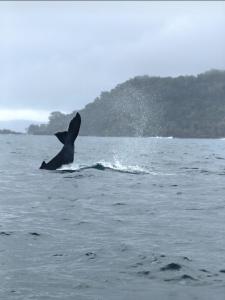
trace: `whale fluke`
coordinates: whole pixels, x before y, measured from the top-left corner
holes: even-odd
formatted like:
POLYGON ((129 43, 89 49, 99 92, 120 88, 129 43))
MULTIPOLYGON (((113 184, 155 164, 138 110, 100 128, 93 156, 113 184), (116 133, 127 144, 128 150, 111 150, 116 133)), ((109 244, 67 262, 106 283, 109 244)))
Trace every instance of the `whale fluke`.
POLYGON ((72 163, 74 159, 74 143, 78 135, 81 123, 81 118, 79 113, 76 114, 76 115, 71 121, 69 125, 68 131, 61 132, 57 132, 55 135, 64 145, 61 151, 51 160, 47 163, 43 161, 39 169, 55 170, 66 164, 72 163))
POLYGON ((68 133, 69 132, 65 131, 63 132, 59 132, 55 133, 55 135, 59 140, 62 144, 65 144, 68 133))
POLYGON ((40 169, 44 169, 46 165, 46 162, 44 160, 41 165, 40 169))

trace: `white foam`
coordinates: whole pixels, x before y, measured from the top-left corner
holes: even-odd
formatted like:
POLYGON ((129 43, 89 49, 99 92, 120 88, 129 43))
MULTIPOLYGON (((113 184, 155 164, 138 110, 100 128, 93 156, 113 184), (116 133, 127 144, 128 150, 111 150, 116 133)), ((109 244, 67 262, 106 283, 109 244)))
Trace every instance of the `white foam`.
POLYGON ((119 171, 121 172, 136 173, 148 174, 151 173, 147 170, 137 165, 126 165, 122 164, 119 160, 114 158, 114 163, 112 163, 102 160, 97 163, 99 164, 106 168, 119 171))
POLYGON ((87 169, 97 169, 102 170, 107 169, 120 172, 136 174, 154 174, 147 170, 137 165, 126 165, 122 164, 119 160, 114 157, 114 161, 113 163, 108 161, 102 160, 87 165, 74 163, 62 166, 58 169, 56 170, 63 171, 79 171, 87 169))
POLYGON ((163 137, 159 136, 156 136, 152 138, 161 139, 173 139, 174 137, 173 136, 163 137))
POLYGON ((80 168, 78 164, 72 163, 71 164, 67 164, 63 165, 59 168, 57 170, 63 171, 68 170, 73 170, 71 171, 75 170, 73 171, 80 170, 80 168))

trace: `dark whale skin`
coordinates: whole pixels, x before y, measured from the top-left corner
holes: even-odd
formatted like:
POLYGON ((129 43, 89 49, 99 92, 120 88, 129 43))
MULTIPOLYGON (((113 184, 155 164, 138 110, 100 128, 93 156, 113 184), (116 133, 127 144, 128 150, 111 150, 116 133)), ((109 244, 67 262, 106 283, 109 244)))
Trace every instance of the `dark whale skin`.
POLYGON ((40 169, 53 170, 55 170, 59 168, 63 165, 72 163, 74 160, 74 143, 78 135, 81 123, 81 118, 79 113, 76 114, 76 115, 71 121, 67 132, 57 133, 55 134, 64 145, 60 152, 51 160, 47 163, 43 161, 40 167, 40 169))

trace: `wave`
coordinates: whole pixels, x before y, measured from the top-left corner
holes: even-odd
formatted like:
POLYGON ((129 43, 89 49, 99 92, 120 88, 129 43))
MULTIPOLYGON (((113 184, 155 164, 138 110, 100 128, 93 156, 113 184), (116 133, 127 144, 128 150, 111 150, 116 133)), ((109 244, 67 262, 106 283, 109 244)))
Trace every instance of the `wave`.
POLYGON ((92 169, 98 170, 101 171, 106 171, 106 170, 118 172, 122 173, 137 174, 148 174, 153 173, 137 165, 122 165, 118 160, 114 163, 112 163, 104 161, 100 161, 89 165, 79 165, 75 164, 65 165, 58 169, 57 170, 57 171, 66 172, 78 172, 83 170, 92 169))

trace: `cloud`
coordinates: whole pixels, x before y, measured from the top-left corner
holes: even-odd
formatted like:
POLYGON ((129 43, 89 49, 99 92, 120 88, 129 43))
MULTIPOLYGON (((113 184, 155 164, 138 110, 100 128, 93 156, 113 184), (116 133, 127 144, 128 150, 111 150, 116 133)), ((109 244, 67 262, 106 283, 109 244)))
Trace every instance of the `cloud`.
POLYGON ((0 112, 0 121, 22 120, 30 120, 44 122, 48 121, 49 111, 41 110, 24 110, 20 109, 16 110, 12 109, 1 109, 0 112))

